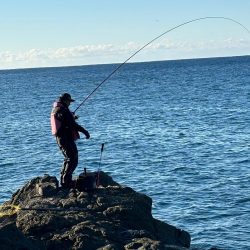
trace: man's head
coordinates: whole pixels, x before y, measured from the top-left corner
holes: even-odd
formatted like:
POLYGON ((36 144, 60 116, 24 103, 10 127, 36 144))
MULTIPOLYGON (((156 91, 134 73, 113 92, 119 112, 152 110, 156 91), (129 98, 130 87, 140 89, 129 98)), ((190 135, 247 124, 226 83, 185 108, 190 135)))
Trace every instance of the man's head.
POLYGON ((75 101, 76 100, 72 99, 70 94, 66 93, 62 94, 59 98, 59 100, 67 104, 68 105, 70 105, 70 103, 75 101))

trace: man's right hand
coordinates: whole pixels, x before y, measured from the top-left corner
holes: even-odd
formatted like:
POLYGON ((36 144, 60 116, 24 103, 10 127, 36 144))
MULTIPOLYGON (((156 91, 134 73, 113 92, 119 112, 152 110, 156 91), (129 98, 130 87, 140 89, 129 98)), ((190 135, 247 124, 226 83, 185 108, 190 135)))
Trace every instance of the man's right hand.
POLYGON ((90 137, 90 135, 88 131, 86 130, 84 133, 86 137, 86 139, 89 139, 90 137))

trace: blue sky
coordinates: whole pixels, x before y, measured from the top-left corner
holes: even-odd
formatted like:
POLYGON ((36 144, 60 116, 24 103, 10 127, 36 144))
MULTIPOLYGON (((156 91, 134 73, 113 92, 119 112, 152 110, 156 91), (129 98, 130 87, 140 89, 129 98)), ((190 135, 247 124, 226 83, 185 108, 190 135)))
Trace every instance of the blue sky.
MULTIPOLYGON (((206 16, 222 16, 231 18, 241 23, 250 30, 250 0, 137 0, 52 0, 10 0, 1 2, 0 15, 0 29, 1 33, 0 46, 0 69, 11 68, 42 67, 95 64, 104 63, 119 63, 124 61, 132 54, 142 46, 165 31, 188 20, 206 16)), ((189 24, 167 34, 136 55, 131 61, 169 60, 174 59, 224 56, 250 55, 250 34, 234 23, 226 20, 210 19, 189 24)))

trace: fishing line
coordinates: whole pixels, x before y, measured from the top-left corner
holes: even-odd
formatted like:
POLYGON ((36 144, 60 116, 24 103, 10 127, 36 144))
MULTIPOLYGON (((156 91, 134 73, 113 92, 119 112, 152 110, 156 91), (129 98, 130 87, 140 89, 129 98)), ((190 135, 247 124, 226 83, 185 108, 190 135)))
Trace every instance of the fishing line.
POLYGON ((180 24, 164 32, 147 43, 135 52, 128 58, 122 63, 118 65, 118 67, 114 70, 91 92, 79 105, 75 110, 74 113, 87 101, 90 97, 91 96, 98 90, 100 86, 104 83, 117 71, 126 63, 137 54, 146 47, 152 43, 166 34, 172 31, 190 23, 206 19, 222 19, 230 21, 235 23, 239 25, 244 29, 250 34, 250 31, 244 25, 237 21, 231 18, 223 17, 217 17, 213 16, 211 17, 203 17, 190 20, 180 24))

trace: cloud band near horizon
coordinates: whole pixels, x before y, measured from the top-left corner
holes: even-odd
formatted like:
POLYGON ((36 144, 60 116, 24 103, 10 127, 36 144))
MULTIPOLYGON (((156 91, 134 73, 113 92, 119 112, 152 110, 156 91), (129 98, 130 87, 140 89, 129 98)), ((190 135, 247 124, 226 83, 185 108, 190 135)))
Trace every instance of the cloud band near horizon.
MULTIPOLYGON (((39 49, 35 48, 25 51, 16 53, 9 51, 0 52, 0 69, 23 68, 46 67, 83 65, 113 63, 122 62, 143 46, 143 45, 132 42, 130 42, 124 45, 104 44, 94 45, 83 45, 52 49, 39 49)), ((186 58, 224 56, 241 55, 249 55, 250 47, 250 40, 242 39, 236 39, 228 38, 221 41, 215 41, 215 40, 191 42, 185 41, 176 42, 166 39, 160 42, 150 44, 134 57, 131 62, 139 61, 162 60, 168 60, 186 58)))

